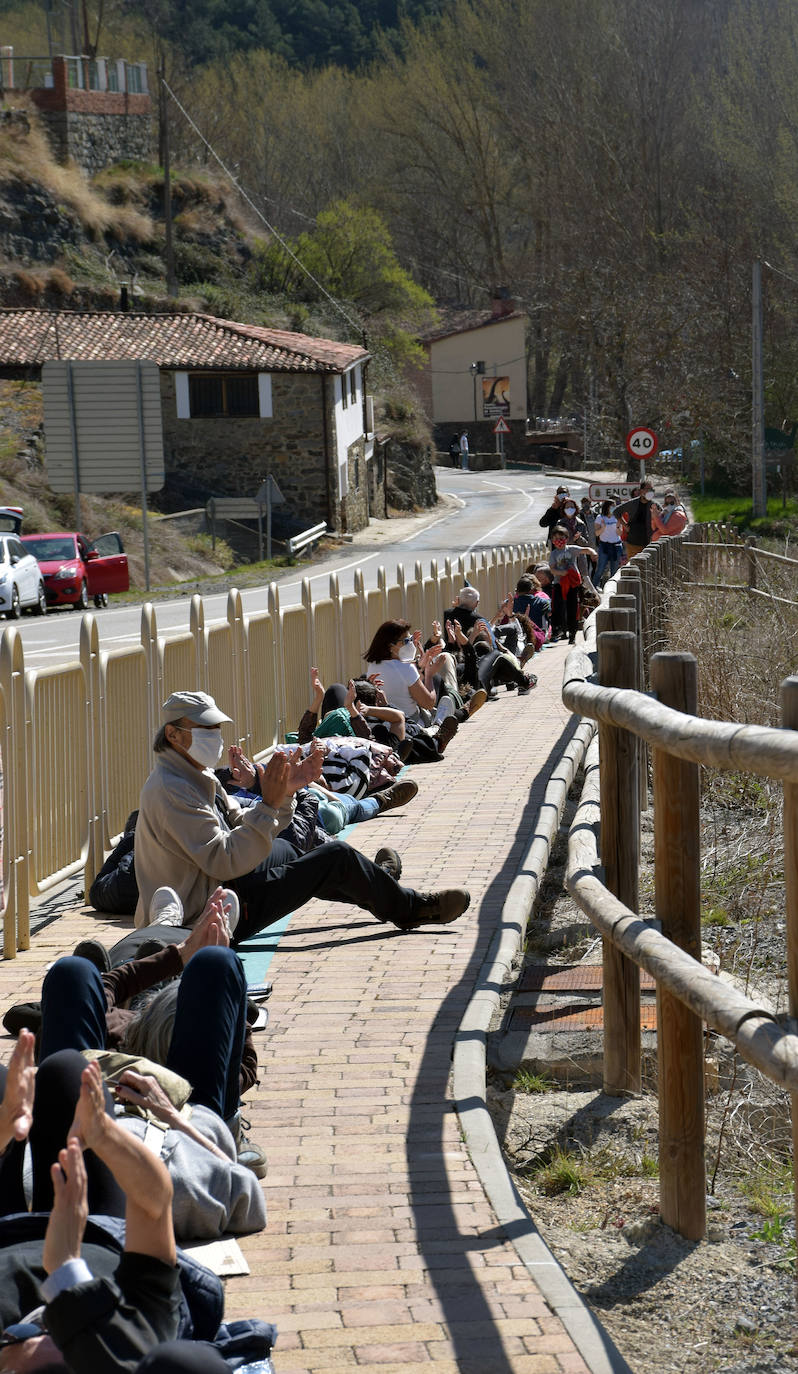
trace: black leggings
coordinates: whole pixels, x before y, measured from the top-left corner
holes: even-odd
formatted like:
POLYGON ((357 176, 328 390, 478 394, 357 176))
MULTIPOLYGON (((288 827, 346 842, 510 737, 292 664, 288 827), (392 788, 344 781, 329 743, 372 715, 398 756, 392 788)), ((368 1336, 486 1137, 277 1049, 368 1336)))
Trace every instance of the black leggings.
MULTIPOLYGON (((40 1064, 36 1075, 32 1127, 29 1135, 33 1169, 32 1210, 38 1212, 49 1212, 53 1205, 53 1190, 49 1167, 57 1160, 60 1149, 65 1147, 80 1091, 81 1075, 88 1062, 76 1049, 53 1053, 40 1064)), ((125 1196, 107 1166, 91 1150, 83 1152, 88 1182, 88 1202, 90 1214, 123 1217, 125 1213, 125 1196)), ((24 1142, 13 1141, 0 1160, 0 1216, 28 1210, 23 1185, 24 1142)), ((105 1087, 106 1113, 114 1117, 113 1098, 105 1087)), ((0 1065, 0 1092, 5 1093, 7 1068, 0 1065)))

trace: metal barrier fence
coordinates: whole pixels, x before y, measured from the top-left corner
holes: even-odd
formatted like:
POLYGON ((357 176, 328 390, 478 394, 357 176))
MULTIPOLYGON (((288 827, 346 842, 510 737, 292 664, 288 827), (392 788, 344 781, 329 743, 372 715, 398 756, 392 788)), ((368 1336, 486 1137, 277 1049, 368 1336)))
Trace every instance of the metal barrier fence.
POLYGON ((489 617, 529 563, 545 557, 545 548, 538 543, 489 550, 439 565, 398 567, 396 582, 389 585, 384 567, 379 569, 376 589, 366 591, 361 571, 356 571, 353 593, 341 594, 336 575, 330 578, 329 595, 313 602, 308 579, 303 582, 300 607, 281 609, 277 583, 264 588, 263 611, 245 616, 239 591, 229 591, 225 621, 206 627, 202 598, 192 598, 187 632, 160 636, 155 605, 142 607, 140 647, 104 652, 93 613, 82 618, 78 661, 51 669, 26 669, 20 631, 9 625, 0 642, 0 743, 4 776, 3 951, 6 958, 30 945, 30 900, 82 870, 87 888, 137 800, 152 763, 151 743, 157 729, 161 702, 179 688, 210 691, 234 722, 224 729, 225 744, 238 743, 250 757, 262 758, 296 725, 308 702, 310 665, 318 666, 323 682, 346 680, 363 670, 363 654, 380 622, 403 617, 426 633, 467 577, 478 590, 489 617))
POLYGON ((566 661, 562 697, 570 711, 598 722, 598 734, 587 752, 585 787, 571 830, 566 887, 603 937, 604 1039, 604 1090, 612 1096, 641 1091, 640 967, 652 974, 657 986, 660 1206, 662 1219, 689 1239, 702 1239, 706 1228, 703 1038, 704 1023, 731 1041, 742 1057, 792 1094, 793 1138, 798 1142, 798 1040, 792 1020, 784 1029, 772 1014, 711 974, 701 963, 699 767, 708 766, 782 781, 784 798, 786 950, 790 1018, 798 1015, 798 677, 787 678, 782 687, 782 730, 703 719, 697 715, 697 664, 693 654, 656 652, 664 641, 667 590, 696 567, 697 550, 705 546, 712 557, 713 542, 694 529, 651 545, 620 571, 588 629, 588 648, 596 648, 596 661, 582 649, 572 650, 566 661), (639 813, 648 802, 647 749, 652 755, 656 917, 662 930, 637 915, 640 847, 639 813))

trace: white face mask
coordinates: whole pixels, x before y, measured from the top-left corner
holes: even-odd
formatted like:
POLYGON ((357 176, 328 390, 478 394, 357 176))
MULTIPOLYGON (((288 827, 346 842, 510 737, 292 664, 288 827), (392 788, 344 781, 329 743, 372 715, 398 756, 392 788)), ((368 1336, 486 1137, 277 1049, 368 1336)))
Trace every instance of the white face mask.
POLYGON ((222 733, 220 729, 205 729, 199 728, 192 731, 192 740, 191 745, 186 752, 193 760, 204 768, 213 769, 220 760, 223 750, 223 744, 222 733))
POLYGON ((412 641, 408 643, 403 643, 399 646, 397 656, 401 662, 411 662, 415 661, 416 651, 415 645, 412 641))
POLYGON ((565 514, 570 517, 574 515, 576 508, 573 506, 565 506, 565 514))

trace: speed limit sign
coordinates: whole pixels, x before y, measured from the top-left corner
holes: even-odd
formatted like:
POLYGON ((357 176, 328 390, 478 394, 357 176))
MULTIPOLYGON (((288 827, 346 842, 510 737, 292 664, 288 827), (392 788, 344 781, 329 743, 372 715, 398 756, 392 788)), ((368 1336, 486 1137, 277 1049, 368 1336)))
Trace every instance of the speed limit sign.
POLYGON ((658 449, 658 442, 656 434, 650 429, 643 427, 637 427, 629 432, 626 439, 626 448, 631 457, 643 461, 654 456, 658 449))

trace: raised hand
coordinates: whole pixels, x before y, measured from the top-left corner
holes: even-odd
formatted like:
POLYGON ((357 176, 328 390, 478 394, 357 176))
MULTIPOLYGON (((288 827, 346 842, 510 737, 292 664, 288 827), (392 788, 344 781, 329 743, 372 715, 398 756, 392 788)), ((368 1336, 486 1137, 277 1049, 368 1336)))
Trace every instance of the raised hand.
POLYGON ((190 958, 202 948, 213 946, 229 947, 229 933, 224 907, 224 890, 220 885, 210 896, 199 918, 188 937, 179 947, 181 958, 184 966, 189 962, 190 958))
POLYGON ((81 1089, 72 1124, 67 1134, 68 1146, 75 1136, 78 1140, 82 1148, 97 1150, 104 1140, 111 1121, 106 1112, 102 1075, 98 1062, 92 1061, 83 1071, 81 1077, 81 1089))
POLYGON ((13 1140, 22 1141, 27 1139, 32 1123, 33 1104, 36 1068, 34 1062, 34 1049, 35 1037, 30 1030, 22 1029, 8 1064, 5 1091, 0 1107, 0 1152, 13 1140))
POLYGON ((314 741, 304 759, 300 750, 296 750, 289 758, 288 795, 290 795, 313 782, 317 781, 321 777, 324 752, 318 742, 314 741))
POLYGON ((324 687, 319 675, 318 668, 314 666, 310 668, 310 681, 312 704, 311 709, 318 712, 321 706, 324 694, 324 687))
POLYGON ((66 1262, 80 1257, 82 1241, 88 1216, 87 1178, 80 1140, 70 1134, 66 1147, 60 1150, 57 1162, 50 1166, 54 1192, 54 1203, 48 1223, 44 1242, 42 1262, 49 1275, 66 1262))
POLYGON ((277 810, 289 794, 288 787, 289 768, 287 756, 282 751, 276 751, 265 765, 257 765, 261 787, 261 796, 264 803, 277 810))
POLYGON ((248 759, 239 746, 234 745, 229 748, 229 767, 234 780, 238 785, 244 788, 251 788, 257 776, 255 765, 248 759))

